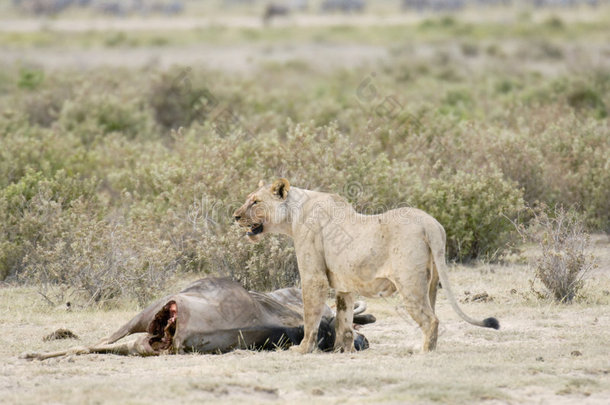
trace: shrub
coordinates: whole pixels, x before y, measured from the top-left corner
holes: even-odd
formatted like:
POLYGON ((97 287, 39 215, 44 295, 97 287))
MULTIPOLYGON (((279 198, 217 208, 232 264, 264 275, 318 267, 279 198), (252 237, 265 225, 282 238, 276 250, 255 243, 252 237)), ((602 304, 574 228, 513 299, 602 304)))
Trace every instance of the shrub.
POLYGON ((153 133, 152 121, 149 110, 136 99, 127 99, 126 95, 121 96, 113 93, 100 93, 95 89, 84 88, 74 99, 69 100, 64 103, 59 117, 59 121, 63 130, 79 134, 84 144, 89 146, 97 138, 117 131, 130 140, 138 135, 148 137, 153 133))
MULTIPOLYGON (((548 190, 547 194, 541 196, 540 201, 552 204, 577 207, 585 215, 587 226, 592 229, 607 231, 610 227, 610 139, 606 122, 601 122, 593 118, 583 120, 578 118, 573 113, 569 113, 564 116, 555 118, 555 122, 550 122, 538 135, 538 139, 536 143, 541 150, 544 181, 548 190), (547 146, 542 150, 541 145, 547 146)), ((545 117, 549 122, 551 117, 545 117)))
POLYGON ((549 184, 545 177, 545 161, 539 148, 531 142, 528 138, 519 136, 514 136, 510 133, 504 134, 494 134, 489 137, 493 139, 486 140, 487 147, 483 152, 482 158, 493 159, 494 163, 498 166, 506 178, 516 183, 523 191, 523 196, 526 203, 531 205, 538 201, 543 201, 549 198, 549 184))
POLYGON ((153 111, 156 122, 166 129, 176 129, 181 126, 187 126, 197 120, 204 121, 211 110, 220 102, 206 87, 194 80, 190 67, 182 69, 174 69, 162 74, 151 83, 148 99, 153 111))
POLYGON ((287 238, 276 235, 268 235, 259 243, 253 244, 244 239, 244 230, 234 226, 228 232, 217 234, 211 234, 205 235, 197 247, 197 254, 205 260, 205 273, 227 276, 239 281, 245 288, 260 291, 268 291, 298 284, 299 276, 295 253, 291 241, 287 238))
POLYGON ((62 231, 58 238, 36 246, 29 250, 23 261, 24 269, 20 278, 38 286, 40 292, 53 306, 68 300, 84 306, 107 304, 120 299, 135 299, 141 307, 145 305, 160 292, 164 290, 166 283, 177 271, 179 254, 169 240, 164 240, 160 232, 153 224, 136 223, 120 217, 116 220, 106 219, 100 220, 91 215, 90 210, 85 204, 78 204, 66 215, 62 216, 62 231))
POLYGON ((27 68, 22 68, 19 73, 19 77, 17 83, 18 87, 23 89, 34 90, 40 86, 44 80, 44 73, 42 70, 27 68))
POLYGON ((73 88, 75 84, 71 79, 70 75, 57 77, 53 76, 36 86, 35 91, 33 91, 28 88, 21 90, 17 95, 16 105, 18 109, 24 111, 27 115, 30 123, 39 125, 45 127, 50 127, 58 118, 65 101, 73 97, 73 88))
POLYGON ((586 252, 590 242, 590 238, 586 231, 582 217, 572 210, 566 210, 561 207, 557 207, 550 213, 543 209, 536 214, 527 233, 540 247, 541 253, 535 260, 535 277, 540 280, 548 292, 557 302, 571 303, 583 286, 585 277, 595 266, 595 260, 593 256, 588 256, 586 252))
POLYGON ((0 191, 0 279, 17 275, 23 271, 23 259, 28 253, 39 246, 46 246, 54 243, 61 238, 66 226, 70 227, 62 219, 74 201, 93 201, 97 180, 83 180, 68 176, 65 172, 60 170, 52 177, 45 177, 41 172, 34 172, 30 170, 17 182, 9 185, 0 191))
POLYGON ((551 16, 545 21, 544 22, 545 25, 552 29, 559 30, 561 30, 565 28, 565 24, 561 18, 557 16, 551 16))
POLYGON ((494 258, 505 250, 514 233, 514 228, 509 219, 515 218, 524 207, 521 190, 512 183, 504 179, 502 173, 498 170, 473 174, 460 171, 451 175, 446 174, 442 177, 421 185, 415 190, 412 202, 415 206, 423 209, 432 215, 444 226, 447 233, 447 245, 449 257, 458 260, 468 260, 481 257, 494 258))
POLYGON ((591 110, 596 118, 604 118, 608 115, 606 106, 601 96, 593 89, 585 87, 573 89, 569 94, 567 99, 570 106, 579 111, 586 110, 591 110))
POLYGON ((471 42, 464 42, 460 44, 461 53, 462 52, 465 56, 470 57, 474 57, 478 56, 479 52, 479 48, 478 44, 471 42))
POLYGON ((57 120, 58 117, 66 97, 59 92, 44 91, 30 95, 28 95, 23 102, 23 108, 32 124, 36 124, 47 127, 57 120))
POLYGON ((356 210, 369 214, 388 209, 402 201, 400 184, 407 179, 397 179, 394 175, 395 168, 392 163, 385 155, 380 153, 374 154, 370 147, 353 144, 349 137, 340 132, 335 125, 318 127, 302 124, 292 125, 284 141, 279 146, 279 152, 271 150, 271 155, 266 160, 276 173, 288 178, 293 183, 301 187, 336 193, 341 195, 354 205, 356 210))
POLYGON ((443 114, 454 114, 460 117, 465 117, 471 115, 475 104, 469 91, 464 89, 462 90, 450 90, 445 96, 443 100, 443 105, 440 110, 443 114))

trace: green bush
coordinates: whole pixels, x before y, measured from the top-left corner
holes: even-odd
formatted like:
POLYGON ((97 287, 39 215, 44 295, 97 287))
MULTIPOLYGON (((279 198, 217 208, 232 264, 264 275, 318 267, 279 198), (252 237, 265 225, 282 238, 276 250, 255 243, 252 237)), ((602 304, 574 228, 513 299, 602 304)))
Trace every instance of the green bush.
POLYGON ((150 85, 148 101, 153 111, 156 122, 166 130, 190 125, 194 120, 204 121, 211 112, 220 102, 212 92, 193 75, 191 68, 174 68, 154 79, 150 85))
POLYGON ((42 70, 26 68, 21 68, 19 74, 19 78, 17 84, 19 88, 30 90, 33 90, 39 87, 44 80, 44 73, 42 70))
POLYGON ((89 145, 99 138, 116 131, 130 140, 137 136, 148 137, 155 133, 150 113, 147 107, 137 99, 129 99, 125 96, 97 92, 93 89, 83 89, 80 94, 64 103, 58 120, 62 130, 78 134, 84 144, 89 145))
POLYGON ((6 134, 0 135, 3 146, 0 150, 0 187, 6 187, 12 183, 19 182, 28 171, 39 172, 45 177, 53 177, 58 170, 62 170, 70 177, 77 175, 83 176, 92 175, 92 171, 100 172, 91 160, 92 156, 85 151, 79 139, 72 135, 31 126, 25 120, 16 127, 8 129, 6 134))
POLYGON ((54 243, 61 238, 64 229, 63 216, 69 213, 71 205, 76 201, 95 201, 96 179, 80 179, 68 176, 64 171, 60 170, 51 178, 44 177, 40 172, 27 171, 20 180, 0 190, 0 245, 3 249, 0 253, 0 277, 4 278, 11 276, 19 275, 24 269, 23 259, 32 249, 54 243))
POLYGON ((15 100, 14 105, 19 110, 25 112, 31 124, 45 127, 49 127, 57 120, 65 102, 73 97, 73 91, 76 84, 69 75, 52 75, 42 81, 43 74, 41 71, 40 76, 40 82, 36 84, 34 88, 27 86, 25 88, 21 85, 22 90, 15 94, 15 100))
POLYGON ((25 97, 23 103, 23 110, 26 112, 31 123, 46 127, 48 127, 58 119, 60 112, 67 97, 67 95, 57 91, 43 91, 32 94, 25 97))
POLYGON ((591 229, 606 231, 610 229, 610 175, 608 169, 610 165, 610 138, 606 123, 593 118, 582 120, 572 113, 559 118, 554 122, 550 123, 539 135, 539 143, 543 143, 547 146, 542 152, 545 175, 545 182, 549 190, 548 194, 543 196, 539 201, 560 205, 577 207, 582 210, 588 225, 591 229))
POLYGON ((608 114, 606 106, 601 96, 594 90, 590 88, 577 88, 568 94, 568 104, 577 110, 592 110, 595 117, 598 118, 605 118, 608 114))
POLYGON ((442 178, 432 179, 428 184, 418 186, 412 201, 414 205, 425 210, 437 219, 445 228, 447 235, 447 245, 449 257, 458 260, 468 260, 480 257, 495 258, 505 250, 514 233, 514 227, 511 222, 524 207, 521 191, 512 183, 504 179, 500 171, 496 170, 490 172, 468 173, 459 171, 452 175, 446 175, 442 178))

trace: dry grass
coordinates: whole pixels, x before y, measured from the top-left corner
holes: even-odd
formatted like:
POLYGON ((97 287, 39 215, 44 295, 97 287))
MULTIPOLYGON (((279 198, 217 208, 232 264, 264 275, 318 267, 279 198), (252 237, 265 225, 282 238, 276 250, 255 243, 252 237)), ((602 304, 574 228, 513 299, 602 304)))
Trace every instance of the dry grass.
POLYGON ((583 280, 590 271, 595 268, 595 261, 593 257, 588 256, 586 251, 590 241, 590 236, 586 231, 584 222, 575 212, 567 211, 560 207, 556 207, 550 214, 545 212, 536 216, 530 227, 530 232, 542 250, 535 263, 536 275, 544 285, 549 293, 553 295, 556 301, 570 303, 583 286, 583 280))
POLYGON ((606 235, 593 238, 594 251, 600 259, 600 266, 583 287, 587 298, 577 298, 571 306, 560 306, 538 299, 530 290, 531 269, 523 265, 496 265, 456 266, 451 271, 452 286, 458 297, 485 291, 492 297, 492 301, 461 303, 475 317, 497 315, 503 328, 499 331, 476 328, 464 323, 453 313, 441 291, 437 308, 442 327, 438 351, 426 355, 419 353, 420 333, 402 309, 396 310, 398 298, 369 300, 369 311, 377 315, 378 323, 363 328, 372 345, 370 351, 354 354, 315 354, 303 356, 288 352, 253 352, 239 351, 223 355, 191 355, 144 358, 96 355, 30 362, 17 358, 21 352, 54 350, 74 345, 74 341, 42 342, 42 337, 60 327, 67 327, 81 337, 83 343, 91 343, 118 327, 135 313, 135 308, 128 310, 67 312, 62 309, 49 310, 32 289, 20 287, 0 288, 1 320, 5 332, 0 339, 0 398, 9 403, 148 403, 152 402, 181 403, 200 401, 235 403, 246 401, 258 403, 271 401, 297 403, 375 402, 452 403, 607 403, 610 393, 610 367, 607 354, 610 318, 610 241, 606 235))

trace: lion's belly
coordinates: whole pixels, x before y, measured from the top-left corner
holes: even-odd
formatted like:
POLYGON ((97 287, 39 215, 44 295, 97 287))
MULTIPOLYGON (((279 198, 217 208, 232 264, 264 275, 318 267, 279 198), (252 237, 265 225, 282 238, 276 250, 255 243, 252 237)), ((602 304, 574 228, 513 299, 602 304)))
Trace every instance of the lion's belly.
POLYGON ((375 279, 372 283, 367 283, 355 291, 360 294, 366 297, 386 297, 391 295, 396 292, 396 288, 394 284, 389 280, 384 278, 375 279))
POLYGON ((385 297, 393 294, 396 290, 395 286, 389 279, 381 277, 370 279, 354 278, 352 274, 349 278, 345 275, 329 272, 328 275, 330 286, 339 292, 355 292, 363 296, 370 297, 385 297))
POLYGON ((391 275, 391 265, 389 260, 390 254, 389 250, 393 247, 390 238, 382 232, 376 229, 376 232, 369 232, 354 237, 354 245, 364 247, 360 249, 344 249, 340 255, 326 257, 329 283, 331 287, 340 292, 356 292, 364 296, 372 297, 377 296, 388 296, 395 292, 394 284, 389 279, 391 275))

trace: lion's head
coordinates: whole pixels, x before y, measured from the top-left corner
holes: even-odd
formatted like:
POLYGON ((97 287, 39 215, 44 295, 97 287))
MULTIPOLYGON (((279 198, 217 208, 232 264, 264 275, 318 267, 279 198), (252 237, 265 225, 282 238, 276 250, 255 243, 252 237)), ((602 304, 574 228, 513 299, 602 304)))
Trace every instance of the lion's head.
POLYGON ((285 203, 287 199, 290 186, 288 180, 281 178, 270 185, 260 182, 257 190, 249 194, 244 204, 234 212, 233 216, 237 224, 247 229, 246 235, 251 242, 258 242, 264 233, 269 232, 281 232, 281 226, 286 223, 287 209, 285 203))

